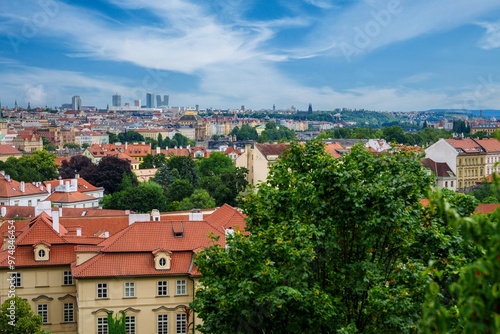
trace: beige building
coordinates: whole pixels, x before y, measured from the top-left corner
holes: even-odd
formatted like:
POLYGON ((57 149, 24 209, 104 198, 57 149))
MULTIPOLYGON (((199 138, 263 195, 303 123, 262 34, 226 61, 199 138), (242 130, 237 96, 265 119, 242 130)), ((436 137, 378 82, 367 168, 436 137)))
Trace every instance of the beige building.
MULTIPOLYGON (((88 217, 82 214, 78 217, 64 217, 60 214, 77 209, 63 209, 41 213, 31 221, 15 221, 15 244, 16 266, 14 271, 9 268, 7 247, 0 254, 0 302, 6 301, 9 290, 9 281, 12 277, 16 295, 29 301, 33 311, 43 316, 43 328, 53 333, 107 333, 107 316, 111 311, 115 314, 122 312, 126 316, 127 333, 170 333, 185 334, 195 332, 194 327, 200 321, 188 306, 193 299, 197 282, 200 275, 193 261, 196 251, 201 248, 213 245, 214 241, 208 237, 209 233, 219 238, 218 243, 224 246, 227 229, 244 229, 244 216, 235 208, 225 205, 207 214, 198 211, 172 214, 160 214, 156 209, 150 214, 125 215, 114 217, 88 217)), ((5 246, 9 246, 9 221, 5 221, 0 229, 5 241, 5 246)))
POLYGON ((247 180, 251 185, 256 186, 262 182, 266 182, 269 172, 269 167, 277 160, 284 150, 288 148, 290 144, 255 144, 253 148, 248 143, 245 148, 245 152, 236 158, 236 166, 247 168, 248 172, 247 176, 247 180))

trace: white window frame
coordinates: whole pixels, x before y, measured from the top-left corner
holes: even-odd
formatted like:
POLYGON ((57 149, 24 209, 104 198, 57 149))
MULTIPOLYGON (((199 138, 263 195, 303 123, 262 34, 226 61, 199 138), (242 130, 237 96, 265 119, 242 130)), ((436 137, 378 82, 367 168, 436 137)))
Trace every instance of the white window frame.
POLYGON ((157 296, 168 296, 168 281, 164 280, 166 281, 157 281, 157 296))
POLYGON ((74 313, 74 303, 64 303, 63 308, 63 322, 75 322, 74 313))
POLYGON ((106 283, 97 283, 97 299, 103 299, 108 298, 108 284, 106 283))
POLYGON ((135 297, 135 282, 125 282, 124 285, 124 298, 130 298, 135 297))
POLYGON ((13 280, 15 288, 16 287, 22 287, 22 276, 20 272, 12 272, 11 275, 11 279, 14 278, 13 280))
POLYGON ((176 334, 186 334, 187 332, 187 317, 185 313, 177 313, 176 316, 176 334))
POLYGON ((186 280, 176 280, 176 295, 187 295, 187 285, 186 280))
POLYGON ((71 270, 68 270, 63 272, 63 285, 73 285, 73 278, 71 270))
POLYGON ((125 321, 126 333, 129 334, 136 334, 136 317, 134 316, 125 316, 125 321))
POLYGON ((108 326, 107 317, 98 317, 97 320, 97 334, 108 334, 108 326))
POLYGON ((43 324, 47 324, 49 323, 48 318, 48 304, 38 304, 37 307, 37 314, 41 316, 42 316, 42 322, 43 324))
POLYGON ((168 334, 168 314, 158 314, 157 317, 157 334, 168 334))

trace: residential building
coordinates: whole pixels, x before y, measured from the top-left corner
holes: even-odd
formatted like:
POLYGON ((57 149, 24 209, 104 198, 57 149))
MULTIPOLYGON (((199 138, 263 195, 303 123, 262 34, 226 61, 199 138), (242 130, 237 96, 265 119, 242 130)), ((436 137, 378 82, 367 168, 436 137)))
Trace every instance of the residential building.
POLYGON ((485 177, 486 150, 474 140, 470 138, 464 138, 462 139, 442 139, 425 149, 426 157, 431 159, 435 162, 445 162, 450 168, 457 178, 457 183, 456 185, 457 191, 464 191, 474 186, 477 179, 485 177))
POLYGON ((422 159, 422 164, 426 167, 431 171, 435 178, 435 183, 437 187, 441 189, 445 188, 456 192, 457 184, 457 179, 455 173, 451 169, 446 162, 436 162, 429 158, 422 159))
POLYGON ((9 246, 9 224, 15 225, 15 241, 16 266, 14 272, 9 268, 7 247, 0 254, 0 302, 6 301, 11 278, 16 290, 16 295, 27 300, 33 310, 44 317, 43 329, 55 333, 107 333, 107 313, 125 312, 128 333, 192 333, 199 320, 189 307, 194 295, 200 274, 193 261, 196 251, 217 243, 224 247, 227 231, 244 230, 245 224, 244 216, 237 210, 226 204, 210 213, 197 211, 169 214, 162 214, 155 210, 150 214, 109 217, 65 216, 69 209, 43 211, 32 220, 7 222, 0 226, 0 232, 9 246), (211 234, 218 239, 209 238, 211 234))
POLYGON ((13 139, 13 146, 17 149, 24 152, 31 153, 35 151, 42 150, 43 148, 43 142, 42 137, 33 133, 29 134, 18 134, 18 136, 13 139))
POLYGON ((0 161, 4 161, 5 162, 8 158, 12 157, 16 158, 20 158, 22 155, 22 154, 19 150, 14 147, 10 145, 0 145, 0 161))
POLYGON ((32 183, 21 181, 12 180, 11 177, 0 171, 0 205, 25 206, 35 206, 40 202, 45 200, 45 198, 50 194, 41 182, 32 183))
POLYGON ((115 107, 120 107, 121 105, 121 95, 120 95, 117 93, 112 96, 112 106, 115 107))
POLYGON ((495 173, 493 172, 500 173, 500 141, 494 137, 489 139, 478 139, 474 140, 486 151, 485 163, 484 167, 485 167, 484 175, 486 176, 495 173))
POLYGON ((245 148, 245 153, 239 156, 236 160, 236 166, 248 169, 247 180, 251 185, 256 186, 262 182, 266 182, 269 172, 270 165, 274 163, 283 152, 286 149, 291 145, 287 144, 255 144, 253 148, 248 143, 245 148))
POLYGON ((152 93, 150 92, 146 94, 146 108, 153 108, 155 107, 155 103, 154 101, 155 95, 152 93))

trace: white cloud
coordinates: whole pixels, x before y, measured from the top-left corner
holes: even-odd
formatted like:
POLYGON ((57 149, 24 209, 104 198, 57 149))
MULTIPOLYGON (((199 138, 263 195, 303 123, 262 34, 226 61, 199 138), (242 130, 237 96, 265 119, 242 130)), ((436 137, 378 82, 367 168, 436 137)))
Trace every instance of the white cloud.
POLYGON ((333 7, 333 4, 328 0, 305 0, 305 2, 313 6, 323 9, 329 9, 333 7))
POLYGON ((490 50, 495 49, 500 47, 500 23, 483 23, 478 24, 486 29, 485 35, 480 39, 478 43, 480 47, 486 50, 490 50))
POLYGON ((467 0, 423 0, 419 1, 403 0, 365 0, 353 6, 346 12, 331 11, 327 13, 318 28, 310 36, 312 49, 322 49, 325 44, 338 46, 329 53, 338 56, 343 56, 349 61, 355 58, 385 46, 404 41, 430 33, 445 31, 467 24, 473 23, 480 17, 500 8, 500 3, 496 0, 485 0, 480 3, 472 3, 467 0))

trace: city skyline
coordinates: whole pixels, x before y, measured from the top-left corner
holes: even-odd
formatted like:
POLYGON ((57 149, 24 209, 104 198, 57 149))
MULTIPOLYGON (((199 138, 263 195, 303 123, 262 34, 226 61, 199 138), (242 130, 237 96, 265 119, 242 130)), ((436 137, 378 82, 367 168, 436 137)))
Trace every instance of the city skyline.
POLYGON ((500 2, 491 0, 474 3, 464 0, 412 1, 404 0, 371 0, 346 2, 341 0, 265 1, 228 1, 199 3, 179 0, 162 3, 150 0, 118 0, 78 3, 53 0, 26 3, 4 2, 0 5, 0 47, 1 104, 13 107, 15 100, 21 106, 60 106, 76 95, 82 96, 83 104, 102 108, 111 103, 111 95, 119 93, 122 105, 145 99, 147 92, 168 92, 175 106, 199 106, 203 108, 238 108, 243 105, 250 109, 286 109, 292 107, 306 111, 310 102, 315 110, 331 110, 337 108, 360 108, 385 111, 407 111, 439 108, 458 109, 500 109, 500 69, 497 65, 500 54, 500 2))

